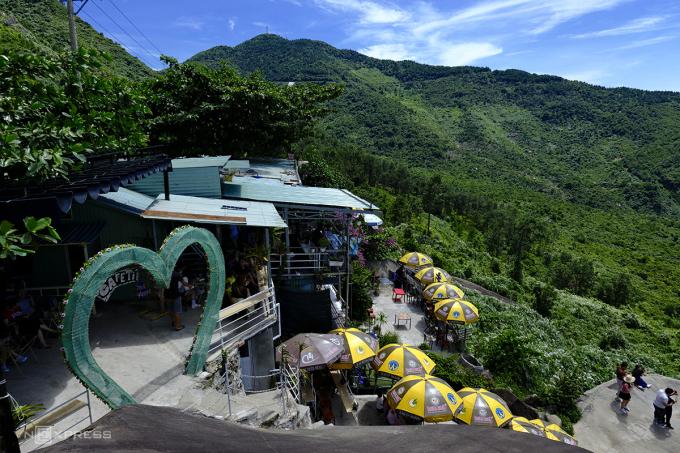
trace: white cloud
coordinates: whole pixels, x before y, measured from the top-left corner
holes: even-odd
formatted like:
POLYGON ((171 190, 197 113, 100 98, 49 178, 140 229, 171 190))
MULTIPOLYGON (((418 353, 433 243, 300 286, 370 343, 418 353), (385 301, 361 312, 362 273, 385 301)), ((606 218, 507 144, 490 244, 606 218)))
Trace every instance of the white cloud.
POLYGON ((368 24, 397 23, 408 19, 411 14, 395 5, 382 5, 375 2, 354 0, 315 0, 316 3, 325 6, 331 10, 335 9, 344 12, 353 12, 359 15, 359 23, 368 24))
POLYGON ((593 12, 606 10, 629 0, 483 0, 461 8, 451 1, 437 5, 420 1, 408 3, 385 0, 312 0, 317 6, 338 16, 348 35, 347 44, 360 43, 361 52, 378 58, 407 59, 433 64, 460 65, 469 64, 501 53, 504 42, 521 35, 525 39, 540 35, 563 23, 593 12))
POLYGON ((236 18, 230 18, 228 22, 229 24, 229 28, 232 32, 234 30, 236 23, 236 18))
POLYGON ((187 17, 183 16, 176 19, 173 23, 174 26, 181 27, 186 27, 191 28, 197 30, 201 30, 206 23, 206 21, 194 18, 187 17))
POLYGON ((566 74, 562 74, 561 77, 570 80, 587 82, 588 83, 595 84, 599 81, 607 78, 611 76, 611 74, 603 70, 595 69, 581 72, 566 74))
POLYGON ((658 29, 660 24, 666 20, 668 16, 662 16, 658 17, 650 17, 637 19, 626 24, 620 27, 583 34, 574 36, 574 38, 587 38, 607 36, 611 36, 627 34, 644 32, 656 30, 658 29))
POLYGON ((627 45, 611 49, 608 51, 613 51, 622 50, 641 47, 652 45, 667 41, 676 38, 673 36, 664 36, 645 40, 637 41, 627 45))
POLYGON ((502 49, 490 43, 476 43, 472 42, 470 43, 456 44, 443 49, 440 55, 440 62, 445 65, 454 66, 466 65, 483 58, 496 55, 502 52, 502 49))
POLYGON ((402 44, 382 44, 370 46, 364 49, 360 49, 357 51, 369 56, 380 59, 387 59, 396 61, 413 60, 414 56, 410 55, 406 47, 402 44))

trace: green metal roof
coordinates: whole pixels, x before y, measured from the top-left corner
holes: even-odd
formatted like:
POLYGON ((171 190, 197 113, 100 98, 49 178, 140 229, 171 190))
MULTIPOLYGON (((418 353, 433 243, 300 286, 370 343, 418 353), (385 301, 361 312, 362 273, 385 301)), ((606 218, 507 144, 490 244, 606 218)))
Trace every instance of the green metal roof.
POLYGON ((183 158, 178 158, 172 159, 172 165, 173 169, 184 168, 211 167, 224 167, 229 161, 231 156, 215 156, 213 157, 183 158))
POLYGON ((141 215, 142 218, 152 219, 186 221, 200 223, 245 225, 263 227, 288 227, 271 203, 266 203, 235 200, 213 199, 170 194, 170 200, 164 200, 164 195, 160 195, 141 215))
POLYGON ((222 197, 227 198, 268 202, 277 204, 304 205, 312 207, 317 207, 375 211, 379 211, 378 207, 354 195, 349 191, 342 189, 282 185, 250 184, 243 184, 222 182, 222 197))

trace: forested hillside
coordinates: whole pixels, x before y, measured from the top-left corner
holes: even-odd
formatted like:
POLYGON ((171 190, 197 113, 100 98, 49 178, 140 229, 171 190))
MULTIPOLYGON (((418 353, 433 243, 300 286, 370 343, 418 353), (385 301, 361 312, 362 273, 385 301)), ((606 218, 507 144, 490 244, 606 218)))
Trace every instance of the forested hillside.
POLYGON ((680 219, 680 128, 680 93, 653 92, 624 88, 608 89, 552 76, 530 74, 519 70, 497 71, 475 67, 442 67, 374 59, 349 50, 339 50, 321 42, 301 39, 292 41, 273 35, 261 35, 234 47, 219 46, 200 53, 190 59, 214 67, 222 61, 244 73, 260 70, 267 79, 282 82, 316 81, 346 83, 348 92, 333 104, 340 110, 323 121, 321 129, 347 144, 415 166, 445 170, 458 178, 492 182, 548 194, 588 206, 610 210, 629 210, 680 219))
MULTIPOLYGON (((609 378, 616 360, 637 361, 668 375, 680 373, 680 301, 678 241, 680 234, 680 94, 622 88, 610 89, 517 70, 499 71, 473 67, 437 67, 414 63, 379 60, 312 40, 291 41, 272 35, 261 35, 234 47, 219 46, 198 54, 191 59, 216 68, 223 61, 243 74, 259 71, 268 79, 280 82, 344 83, 347 91, 332 103, 338 110, 321 121, 317 137, 299 143, 296 156, 312 162, 301 169, 306 184, 347 188, 380 206, 388 227, 382 235, 393 238, 407 250, 421 250, 450 272, 517 301, 521 309, 476 299, 483 307, 485 340, 473 347, 487 361, 495 349, 502 355, 515 346, 509 335, 519 335, 519 342, 537 348, 535 364, 543 364, 550 348, 542 322, 559 332, 561 356, 572 364, 544 368, 545 374, 576 373, 584 389, 609 378), (432 215, 429 235, 427 213, 432 215)), ((361 300, 368 286, 357 280, 353 287, 355 299, 361 300)), ((526 371, 527 357, 520 357, 510 365, 526 371)), ((512 382, 524 382, 509 371, 497 370, 512 382)), ((386 258, 380 246, 369 259, 386 258)), ((523 383, 527 391, 536 391, 536 385, 523 383)))
MULTIPOLYGON (((48 54, 70 50, 70 41, 66 8, 57 0, 0 0, 0 51, 16 50, 32 50, 39 53, 48 54)), ((121 46, 103 35, 79 17, 76 17, 78 44, 110 54, 112 61, 105 64, 106 68, 117 75, 126 77, 132 80, 141 80, 153 76, 154 72, 137 58, 131 55, 121 46)))

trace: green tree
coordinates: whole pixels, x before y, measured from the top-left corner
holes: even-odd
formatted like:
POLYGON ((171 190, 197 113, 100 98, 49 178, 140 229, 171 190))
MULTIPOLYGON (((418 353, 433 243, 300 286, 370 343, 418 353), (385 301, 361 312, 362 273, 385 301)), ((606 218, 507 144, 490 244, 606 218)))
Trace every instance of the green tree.
POLYGON ((239 76, 236 71, 223 64, 219 69, 210 69, 200 63, 180 63, 172 57, 161 57, 170 66, 164 74, 146 83, 153 115, 150 125, 150 133, 154 142, 166 144, 174 155, 209 154, 221 154, 244 155, 251 152, 260 155, 279 154, 283 151, 289 150, 292 144, 311 134, 316 120, 329 114, 333 109, 322 104, 339 96, 344 89, 343 85, 336 84, 322 85, 303 83, 282 87, 265 80, 260 73, 253 73, 246 77, 239 76))
POLYGON ((579 295, 584 295, 589 293, 592 289, 595 282, 595 274, 593 262, 583 257, 578 257, 567 252, 563 252, 553 258, 549 268, 550 279, 555 287, 568 290, 573 293, 579 295))
POLYGON ((596 294, 597 298, 606 303, 615 307, 620 307, 634 301, 636 297, 636 289, 632 283, 630 276, 624 273, 617 273, 612 275, 599 276, 596 294))
POLYGON ((147 137, 143 132, 146 115, 150 113, 140 92, 126 79, 100 75, 101 59, 109 60, 108 55, 81 47, 75 54, 63 54, 57 57, 48 57, 27 53, 10 52, 0 56, 0 110, 4 118, 0 125, 0 167, 9 179, 34 178, 39 181, 65 174, 71 169, 78 168, 88 155, 105 151, 130 149, 146 145, 147 137))

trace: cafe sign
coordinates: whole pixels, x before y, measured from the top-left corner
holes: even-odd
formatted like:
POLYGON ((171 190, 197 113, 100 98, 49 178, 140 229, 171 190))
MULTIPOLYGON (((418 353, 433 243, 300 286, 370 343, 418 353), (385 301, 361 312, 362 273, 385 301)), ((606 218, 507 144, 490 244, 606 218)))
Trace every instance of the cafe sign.
POLYGON ((116 288, 127 284, 136 283, 139 278, 139 268, 131 268, 129 269, 122 269, 116 272, 110 277, 107 280, 100 288, 98 294, 98 299, 107 302, 116 288))

